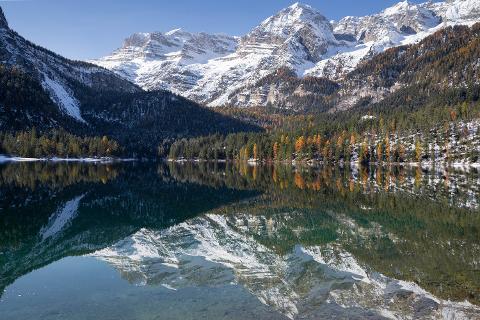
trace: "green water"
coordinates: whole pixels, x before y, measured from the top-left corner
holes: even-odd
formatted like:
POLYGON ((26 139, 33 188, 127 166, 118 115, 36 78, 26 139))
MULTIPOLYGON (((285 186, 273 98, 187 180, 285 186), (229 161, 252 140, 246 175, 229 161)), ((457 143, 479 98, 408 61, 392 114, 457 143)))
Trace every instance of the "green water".
POLYGON ((480 175, 474 170, 423 170, 419 168, 341 168, 325 167, 249 166, 245 164, 164 164, 154 163, 86 164, 13 163, 0 165, 0 319, 372 319, 396 318, 401 319, 479 319, 480 310, 480 175))

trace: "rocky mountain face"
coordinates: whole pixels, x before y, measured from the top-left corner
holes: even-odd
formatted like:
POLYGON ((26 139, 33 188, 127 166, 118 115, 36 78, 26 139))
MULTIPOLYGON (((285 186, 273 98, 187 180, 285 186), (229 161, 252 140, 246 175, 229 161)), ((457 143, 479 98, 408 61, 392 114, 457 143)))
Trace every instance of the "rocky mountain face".
POLYGON ((339 45, 339 42, 334 38, 332 27, 327 19, 317 11, 308 6, 296 3, 264 21, 247 35, 243 37, 241 43, 244 49, 249 46, 255 47, 267 44, 275 48, 274 53, 288 55, 285 62, 296 63, 300 66, 303 61, 307 60, 314 63, 321 60, 331 46, 339 45), (289 57, 292 61, 287 61, 289 57))
POLYGON ((440 24, 442 19, 431 10, 427 9, 424 5, 417 5, 411 4, 407 1, 403 1, 392 7, 386 9, 378 14, 362 17, 355 17, 349 16, 344 18, 337 22, 334 22, 334 31, 337 37, 344 38, 363 43, 375 42, 377 45, 381 43, 394 45, 403 37, 425 31, 440 24))
POLYGON ((426 8, 431 10, 441 17, 443 22, 447 24, 457 24, 457 21, 460 20, 466 24, 472 24, 478 22, 478 18, 480 13, 480 6, 477 0, 447 0, 444 2, 436 2, 438 3, 429 2, 425 4, 426 8))
POLYGON ((252 105, 259 106, 265 105, 285 110, 302 111, 327 111, 330 107, 329 97, 337 92, 340 88, 339 84, 326 78, 322 78, 309 76, 303 77, 298 77, 292 69, 284 67, 264 77, 252 85, 241 88, 229 95, 229 100, 231 104, 241 107, 247 107, 252 105))
POLYGON ((256 83, 265 77, 270 76, 282 68, 289 68, 299 77, 322 77, 336 81, 341 80, 361 63, 392 47, 415 43, 447 26, 456 25, 471 25, 480 20, 480 4, 474 0, 451 0, 447 2, 415 4, 403 1, 377 14, 363 17, 346 17, 338 21, 330 21, 312 7, 297 3, 268 18, 246 35, 240 38, 201 34, 194 35, 176 30, 164 34, 158 33, 135 35, 125 41, 125 45, 110 56, 92 62, 113 70, 148 90, 166 88, 201 103, 211 106, 236 106, 241 107, 264 106, 289 97, 290 91, 283 92, 276 86, 257 88, 256 83), (197 38, 208 39, 208 51, 197 38))
POLYGON ((4 9, 0 8, 0 28, 5 29, 3 28, 8 28, 8 23, 5 16, 3 12, 3 10, 4 9))

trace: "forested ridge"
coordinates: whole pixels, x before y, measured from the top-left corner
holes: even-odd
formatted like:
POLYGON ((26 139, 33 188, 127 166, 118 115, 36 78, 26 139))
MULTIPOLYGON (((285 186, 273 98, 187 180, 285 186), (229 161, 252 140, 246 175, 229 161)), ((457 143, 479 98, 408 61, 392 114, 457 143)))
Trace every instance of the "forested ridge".
POLYGON ((246 131, 256 132, 262 130, 259 126, 222 114, 167 91, 154 91, 150 92, 126 93, 113 93, 101 95, 96 95, 89 92, 84 99, 89 107, 85 114, 86 120, 95 127, 98 134, 110 136, 117 140, 125 149, 127 153, 139 156, 151 156, 155 157, 158 144, 168 144, 179 138, 201 136, 218 133, 223 135, 235 132, 246 131))
MULTIPOLYGON (((175 140, 180 137, 192 137, 217 133, 226 134, 239 131, 259 131, 259 127, 216 112, 201 106, 189 100, 166 91, 144 92, 123 92, 93 89, 76 82, 71 83, 79 100, 83 102, 82 115, 87 123, 81 123, 66 115, 54 103, 37 80, 20 68, 14 66, 0 65, 0 132, 14 132, 31 131, 34 127, 38 133, 47 135, 53 130, 62 131, 79 137, 96 136, 100 139, 104 136, 111 137, 122 145, 125 154, 150 156, 154 155, 158 142, 175 140)), ((34 154, 45 156, 51 153, 42 151, 34 154)), ((4 148, 4 150, 19 151, 14 148, 4 148)), ((67 155, 62 151, 57 156, 67 155)), ((25 152, 14 154, 24 156, 25 152)), ((84 155, 93 155, 90 151, 84 155)), ((98 155, 105 155, 102 151, 98 155)))

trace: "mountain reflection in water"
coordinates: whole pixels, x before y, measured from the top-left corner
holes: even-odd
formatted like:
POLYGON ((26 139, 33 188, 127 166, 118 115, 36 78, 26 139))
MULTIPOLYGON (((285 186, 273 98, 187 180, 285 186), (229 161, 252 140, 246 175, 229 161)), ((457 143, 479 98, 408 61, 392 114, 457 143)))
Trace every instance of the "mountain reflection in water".
MULTIPOLYGON (((418 168, 380 167, 375 168, 295 167, 281 165, 250 166, 246 164, 192 163, 68 164, 22 163, 0 166, 0 290, 6 289, 0 308, 14 319, 13 302, 9 303, 8 290, 22 276, 35 273, 38 268, 53 266, 64 257, 89 255, 117 269, 121 277, 136 286, 167 289, 175 291, 235 286, 241 288, 270 310, 272 317, 301 318, 480 318, 480 216, 479 212, 480 178, 477 172, 423 170, 418 168)), ((142 318, 169 317, 168 311, 149 311, 142 318)), ((225 309, 238 310, 232 301, 225 309)), ((192 319, 202 314, 189 314, 192 319)))

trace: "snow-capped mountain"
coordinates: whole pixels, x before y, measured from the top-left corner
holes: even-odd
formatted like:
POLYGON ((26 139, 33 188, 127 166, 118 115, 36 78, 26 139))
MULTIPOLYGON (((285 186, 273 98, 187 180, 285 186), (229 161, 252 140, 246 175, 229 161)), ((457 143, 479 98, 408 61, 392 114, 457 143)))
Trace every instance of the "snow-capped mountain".
POLYGON ((268 44, 279 53, 286 54, 289 59, 297 58, 301 61, 284 61, 293 63, 307 61, 315 62, 321 60, 330 47, 340 45, 334 36, 331 24, 323 15, 309 6, 296 3, 264 21, 242 39, 243 48, 250 47, 253 49, 257 46, 268 44))
POLYGON ((92 62, 115 71, 148 90, 164 88, 210 106, 234 105, 243 107, 267 105, 271 101, 269 89, 261 94, 251 94, 251 88, 257 81, 283 67, 291 68, 298 76, 326 77, 332 80, 339 80, 361 62, 389 48, 401 45, 415 43, 445 26, 461 24, 470 25, 480 20, 480 2, 476 0, 448 0, 443 2, 416 4, 403 1, 377 14, 363 17, 346 17, 338 21, 330 21, 311 6, 297 3, 268 18, 246 35, 240 38, 216 35, 192 34, 177 30, 165 33, 136 34, 126 40, 124 46, 109 56, 92 62))
MULTIPOLYGON (((113 55, 93 62, 127 76, 132 80, 147 89, 166 88, 200 102, 212 105, 221 105, 228 104, 229 94, 248 83, 252 83, 282 66, 289 66, 294 68, 299 74, 303 74, 305 70, 312 67, 327 55, 331 47, 344 46, 343 42, 337 40, 334 36, 332 27, 329 21, 317 11, 309 6, 298 3, 281 11, 273 17, 268 18, 246 35, 240 38, 221 38, 222 40, 229 39, 230 45, 223 56, 211 58, 205 57, 189 61, 160 58, 152 60, 152 56, 164 54, 163 47, 156 47, 160 52, 147 54, 152 46, 145 50, 142 46, 130 47, 131 41, 126 41, 124 47, 116 51, 113 55), (137 59, 122 58, 132 51, 143 51, 137 59), (111 66, 114 60, 116 65, 111 66)), ((180 50, 169 53, 176 56, 180 55, 180 50)), ((161 37, 166 37, 174 32, 163 33, 161 37)), ((172 50, 181 48, 171 46, 172 50)), ((217 40, 218 36, 209 36, 217 40)), ((145 36, 151 37, 152 33, 145 36)))
POLYGON ((383 51, 388 48, 403 44, 412 43, 419 40, 432 33, 431 29, 437 26, 441 23, 442 19, 432 11, 425 8, 424 6, 411 4, 407 1, 403 1, 392 7, 386 9, 382 12, 378 14, 362 17, 357 17, 349 16, 333 23, 334 27, 334 31, 337 38, 351 40, 352 46, 343 52, 341 51, 322 61, 313 68, 307 71, 308 74, 316 76, 323 76, 334 79, 339 79, 346 73, 352 70, 363 60, 383 51))
POLYGON ((413 4, 407 1, 400 2, 378 14, 362 17, 356 17, 348 16, 333 24, 335 33, 338 38, 349 39, 354 44, 353 48, 336 54, 318 64, 312 69, 307 71, 308 74, 316 76, 324 76, 334 79, 338 79, 356 67, 358 63, 392 47, 416 43, 431 34, 447 26, 454 25, 468 25, 480 21, 480 4, 474 0, 449 0, 451 1, 437 3, 429 2, 421 4, 413 4))

